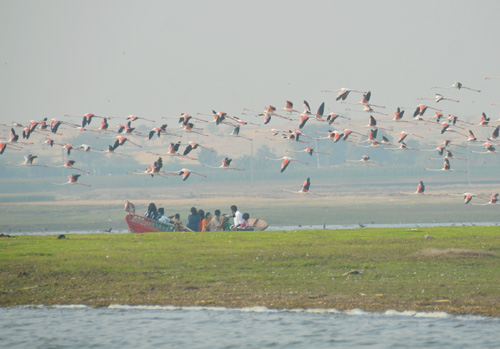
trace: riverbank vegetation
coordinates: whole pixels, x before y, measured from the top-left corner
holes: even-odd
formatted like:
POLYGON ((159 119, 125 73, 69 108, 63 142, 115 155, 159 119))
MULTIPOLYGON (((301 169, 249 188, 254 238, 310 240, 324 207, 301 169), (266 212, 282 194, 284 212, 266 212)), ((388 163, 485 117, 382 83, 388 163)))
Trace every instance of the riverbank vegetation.
POLYGON ((497 292, 500 275, 500 232, 497 227, 459 227, 277 231, 249 232, 110 234, 66 235, 66 239, 58 239, 54 236, 15 236, 0 238, 0 306, 10 306, 24 304, 85 304, 96 306, 124 304, 201 305, 234 307, 263 306, 274 308, 329 308, 344 309, 359 308, 370 311, 399 310, 442 311, 457 314, 475 314, 500 316, 500 297, 497 292))

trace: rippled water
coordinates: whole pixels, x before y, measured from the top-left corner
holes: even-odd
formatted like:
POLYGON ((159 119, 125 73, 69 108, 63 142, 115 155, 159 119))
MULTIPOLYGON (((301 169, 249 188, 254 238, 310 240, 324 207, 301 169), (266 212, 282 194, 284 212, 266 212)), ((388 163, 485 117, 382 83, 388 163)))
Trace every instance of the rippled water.
POLYGON ((107 308, 90 308, 83 306, 21 307, 0 308, 0 348, 133 348, 142 347, 197 348, 338 348, 347 347, 400 348, 498 348, 500 344, 498 333, 500 326, 500 318, 489 318, 473 316, 451 316, 444 313, 428 313, 388 311, 384 313, 367 313, 360 310, 353 310, 341 313, 334 309, 277 311, 259 307, 238 309, 189 307, 131 306, 114 305, 107 308))

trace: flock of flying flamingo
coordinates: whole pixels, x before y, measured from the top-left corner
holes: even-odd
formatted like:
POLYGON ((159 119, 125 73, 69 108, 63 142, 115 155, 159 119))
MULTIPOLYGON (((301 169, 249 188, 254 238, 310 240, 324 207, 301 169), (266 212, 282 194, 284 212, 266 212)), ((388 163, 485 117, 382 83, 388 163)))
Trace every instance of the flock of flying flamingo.
MULTIPOLYGON (((154 157, 153 163, 142 170, 132 169, 126 174, 153 177, 180 177, 185 182, 191 174, 207 178, 206 174, 185 168, 165 170, 164 158, 176 157, 183 163, 196 164, 197 159, 193 154, 199 149, 215 152, 210 146, 211 134, 202 126, 210 123, 225 129, 226 135, 248 141, 256 139, 274 141, 278 140, 304 145, 304 149, 298 150, 296 145, 284 153, 297 152, 329 156, 329 153, 316 151, 308 144, 311 140, 329 142, 347 142, 357 147, 370 148, 379 148, 390 151, 427 151, 436 153, 439 157, 431 157, 430 160, 442 160, 443 168, 425 168, 424 171, 443 172, 466 172, 465 170, 452 168, 452 162, 468 160, 454 155, 456 147, 479 146, 472 152, 489 156, 497 154, 500 120, 492 121, 484 112, 478 115, 477 124, 466 121, 453 114, 446 115, 443 111, 447 102, 456 103, 460 102, 437 93, 434 97, 416 98, 420 101, 434 101, 436 107, 420 103, 414 106, 396 108, 392 116, 386 112, 386 106, 372 103, 372 91, 341 88, 337 90, 323 90, 324 93, 336 93, 333 104, 339 108, 344 105, 359 107, 344 109, 352 113, 361 112, 366 114, 367 123, 363 124, 349 116, 333 113, 326 114, 324 101, 315 112, 304 99, 302 110, 296 109, 291 101, 285 101, 283 109, 279 110, 271 104, 260 111, 244 108, 240 116, 232 116, 225 112, 213 110, 211 114, 196 113, 196 117, 183 112, 176 118, 162 117, 160 121, 131 115, 127 117, 100 116, 90 113, 83 115, 65 115, 61 118, 49 120, 45 118, 25 124, 14 122, 10 125, 3 124, 0 142, 0 155, 11 151, 25 153, 24 162, 4 164, 13 166, 65 168, 72 171, 67 182, 53 182, 52 185, 70 185, 92 186, 78 181, 82 175, 89 175, 90 171, 75 166, 75 160, 71 159, 73 152, 98 153, 104 156, 133 156, 127 149, 129 144, 140 149, 159 138, 168 140, 168 150, 156 149, 142 152, 154 157), (395 129, 401 127, 417 129, 416 126, 424 126, 434 133, 434 139, 440 139, 432 149, 411 148, 406 143, 408 139, 424 137, 415 133, 395 129), (48 149, 63 149, 65 156, 63 163, 58 164, 46 163, 40 165, 34 152, 42 145, 48 149), (89 138, 88 144, 74 145, 68 141, 76 132, 85 133, 89 138), (107 149, 97 149, 91 142, 97 138, 110 140, 107 149), (312 122, 322 126, 324 132, 307 133, 308 127, 312 122), (270 126, 276 119, 289 126, 284 130, 278 130, 270 126), (148 132, 139 131, 136 126, 139 121, 152 126, 148 132), (360 95, 359 102, 353 102, 355 93, 360 95), (186 142, 177 139, 181 137, 192 138, 186 142), (268 134, 263 139, 258 137, 260 133, 268 134), (484 139, 476 138, 476 133, 481 134, 484 139), (114 128, 109 124, 118 121, 114 128), (255 126, 253 131, 248 130, 251 125, 255 126), (167 122, 176 124, 171 128, 167 122), (98 126, 94 120, 99 120, 98 126)), ((460 194, 448 194, 463 196, 465 204, 480 205, 498 205, 498 194, 494 193, 489 196, 464 193, 460 194), (484 199, 485 203, 480 204, 472 203, 473 198, 484 199)), ((305 165, 309 163, 284 154, 277 158, 264 157, 264 161, 279 161, 281 174, 292 166, 293 161, 305 165)), ((347 163, 383 167, 383 163, 365 154, 359 159, 343 159, 347 163)), ((233 167, 231 158, 224 156, 219 166, 202 165, 206 168, 239 171, 246 171, 241 167, 233 167)), ((282 188, 283 192, 324 196, 310 191, 311 181, 309 176, 298 191, 282 188)), ((469 93, 481 93, 481 91, 456 82, 450 86, 434 87, 430 89, 452 89, 465 90, 469 93)), ((426 195, 424 182, 420 181, 415 194, 426 195)))

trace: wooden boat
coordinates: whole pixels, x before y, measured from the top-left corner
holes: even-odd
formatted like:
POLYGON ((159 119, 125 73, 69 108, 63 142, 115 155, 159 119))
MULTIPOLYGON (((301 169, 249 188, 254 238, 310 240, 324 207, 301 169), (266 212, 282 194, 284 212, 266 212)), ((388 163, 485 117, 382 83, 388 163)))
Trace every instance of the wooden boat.
POLYGON ((128 213, 125 218, 127 224, 131 232, 137 233, 154 232, 173 232, 175 227, 173 224, 166 223, 162 223, 142 216, 131 213, 128 213))

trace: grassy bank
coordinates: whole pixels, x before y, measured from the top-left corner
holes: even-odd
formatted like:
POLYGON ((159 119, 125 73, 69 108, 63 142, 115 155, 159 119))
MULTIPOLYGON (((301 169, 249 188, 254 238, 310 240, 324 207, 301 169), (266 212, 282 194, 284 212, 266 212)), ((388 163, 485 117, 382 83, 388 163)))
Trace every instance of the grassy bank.
POLYGON ((55 236, 19 236, 0 239, 0 305, 5 306, 24 304, 66 304, 83 303, 99 307, 115 303, 132 304, 208 305, 234 307, 258 305, 274 308, 312 307, 346 309, 358 307, 369 311, 382 311, 386 309, 436 311, 500 316, 500 297, 497 290, 500 277, 499 227, 446 227, 448 228, 342 230, 254 232, 180 233, 67 235, 67 239, 58 240, 55 236), (360 274, 349 273, 354 270, 360 274))

